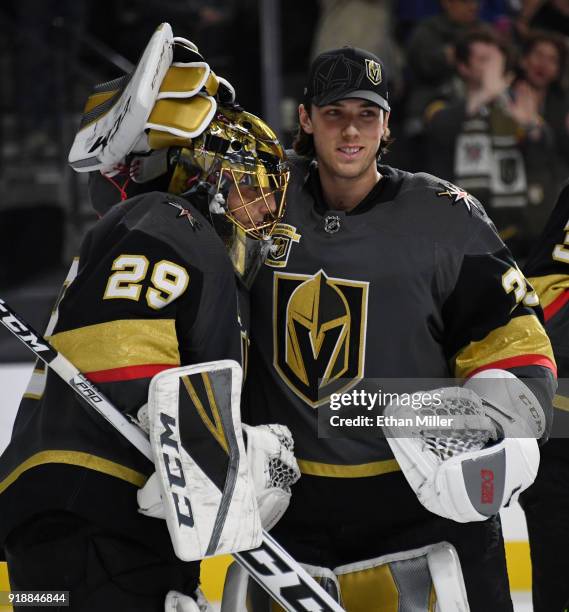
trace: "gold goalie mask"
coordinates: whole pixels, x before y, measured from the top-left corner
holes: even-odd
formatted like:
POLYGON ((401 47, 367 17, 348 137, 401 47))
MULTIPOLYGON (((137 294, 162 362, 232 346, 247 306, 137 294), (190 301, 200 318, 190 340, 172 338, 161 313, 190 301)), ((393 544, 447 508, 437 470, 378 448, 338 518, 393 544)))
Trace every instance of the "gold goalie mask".
POLYGON ((207 192, 209 199, 209 211, 213 214, 224 214, 228 219, 249 236, 261 240, 270 237, 275 225, 283 216, 289 174, 282 147, 271 129, 259 118, 236 107, 219 106, 216 114, 206 130, 188 145, 178 149, 176 155, 176 166, 167 191, 174 193, 187 194, 201 190, 207 192))
POLYGON ((235 93, 230 83, 213 72, 192 42, 173 36, 170 25, 164 22, 154 33, 132 74, 96 87, 87 102, 80 127, 69 155, 69 163, 78 173, 98 170, 101 175, 110 179, 122 174, 135 185, 128 195, 156 188, 188 197, 208 217, 226 244, 239 277, 247 286, 269 250, 272 230, 283 217, 289 173, 283 149, 272 129, 264 122, 235 104, 235 93))
POLYGON ((189 196, 195 194, 194 202, 202 203, 202 212, 209 216, 212 224, 225 243, 237 274, 246 286, 250 285, 260 265, 265 258, 272 243, 270 238, 276 224, 283 218, 289 174, 282 147, 269 126, 257 117, 236 107, 219 106, 216 115, 205 131, 186 146, 176 148, 170 152, 170 163, 175 165, 167 192, 189 196))

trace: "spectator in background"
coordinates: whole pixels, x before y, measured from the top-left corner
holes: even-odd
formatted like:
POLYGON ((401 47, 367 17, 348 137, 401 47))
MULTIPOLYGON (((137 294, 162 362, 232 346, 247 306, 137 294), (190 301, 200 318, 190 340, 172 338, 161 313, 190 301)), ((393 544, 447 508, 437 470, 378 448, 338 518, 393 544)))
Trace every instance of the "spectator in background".
POLYGON ((325 51, 344 46, 352 46, 366 49, 382 58, 389 68, 391 91, 396 93, 401 81, 402 57, 394 36, 393 0, 319 0, 320 14, 316 28, 312 53, 313 58, 325 51))
POLYGON ((410 71, 410 88, 406 112, 407 119, 405 132, 407 137, 413 137, 421 133, 424 127, 422 121, 424 110, 433 99, 452 96, 453 80, 455 73, 454 43, 464 33, 481 24, 479 15, 480 7, 478 0, 440 0, 443 13, 420 22, 410 37, 407 49, 407 59, 410 71))
MULTIPOLYGON (((442 9, 440 0, 407 0, 397 3, 396 15, 397 40, 401 43, 406 42, 409 35, 418 23, 429 17, 440 14, 442 9)), ((510 30, 514 17, 518 13, 520 0, 480 0, 480 8, 479 15, 481 20, 492 24, 500 30, 510 30)))
POLYGON ((538 29, 555 31, 569 37, 569 0, 522 0, 522 6, 516 21, 516 25, 517 33, 523 38, 527 37, 532 29, 538 29))
POLYGON ((402 43, 406 43, 409 35, 416 27, 417 23, 440 13, 440 4, 439 0, 408 0, 405 2, 397 2, 395 18, 396 16, 397 39, 402 43))
POLYGON ((451 103, 441 101, 433 103, 426 111, 427 130, 425 140, 426 158, 433 173, 453 181, 487 204, 487 211, 496 224, 502 236, 517 258, 524 258, 531 246, 531 242, 539 233, 552 207, 555 196, 555 173, 550 160, 554 155, 552 132, 539 113, 539 99, 533 89, 526 86, 523 95, 513 95, 511 88, 511 49, 489 28, 481 28, 466 35, 456 44, 457 71, 463 83, 464 94, 451 103))
POLYGON ((567 43, 565 38, 557 33, 542 31, 536 31, 529 35, 525 42, 520 63, 520 76, 512 87, 515 97, 523 97, 529 95, 537 98, 539 112, 551 129, 554 140, 556 154, 555 161, 557 177, 556 184, 560 187, 569 174, 569 97, 564 81, 566 76, 567 62, 567 43))

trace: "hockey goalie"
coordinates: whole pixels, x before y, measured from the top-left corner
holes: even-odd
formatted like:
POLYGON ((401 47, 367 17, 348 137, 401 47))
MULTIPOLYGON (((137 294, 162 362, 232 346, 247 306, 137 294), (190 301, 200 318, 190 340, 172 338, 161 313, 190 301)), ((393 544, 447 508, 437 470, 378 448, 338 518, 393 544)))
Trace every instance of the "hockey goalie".
POLYGON ((175 37, 166 22, 153 35, 132 75, 98 86, 88 101, 68 160, 76 171, 91 172, 91 200, 101 218, 86 235, 45 333, 53 346, 104 392, 109 401, 149 434, 154 462, 147 460, 92 409, 84 405, 52 370, 37 366, 18 412, 10 443, 0 460, 0 533, 13 590, 69 591, 71 609, 83 610, 192 612, 208 608, 199 591, 199 558, 255 548, 261 541, 262 529, 275 523, 288 505, 291 485, 299 478, 290 432, 282 426, 250 427, 244 441, 240 410, 243 352, 246 347, 246 304, 238 302, 237 282, 246 285, 263 261, 274 225, 283 215, 288 175, 283 149, 269 126, 236 105, 232 85, 214 73, 190 41, 175 37))

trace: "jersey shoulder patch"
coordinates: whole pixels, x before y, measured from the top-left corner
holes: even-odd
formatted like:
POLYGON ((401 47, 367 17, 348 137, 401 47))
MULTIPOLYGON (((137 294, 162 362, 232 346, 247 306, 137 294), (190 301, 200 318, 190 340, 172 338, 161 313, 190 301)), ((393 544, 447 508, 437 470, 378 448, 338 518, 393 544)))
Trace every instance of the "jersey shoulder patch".
POLYGON ((428 203, 438 209, 443 210, 464 209, 470 217, 488 218, 483 206, 479 200, 465 190, 449 181, 440 178, 426 173, 416 173, 408 176, 401 191, 401 195, 408 194, 413 198, 412 192, 421 191, 421 206, 428 203))

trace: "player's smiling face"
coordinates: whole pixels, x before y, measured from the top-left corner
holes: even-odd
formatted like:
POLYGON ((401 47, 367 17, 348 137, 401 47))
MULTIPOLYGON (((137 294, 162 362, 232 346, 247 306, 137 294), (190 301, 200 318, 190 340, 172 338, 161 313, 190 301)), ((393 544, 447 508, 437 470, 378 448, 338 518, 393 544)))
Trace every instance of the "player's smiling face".
POLYGON ((300 123, 305 133, 312 134, 320 171, 336 179, 355 179, 376 173, 376 159, 383 135, 387 126, 389 115, 377 106, 363 99, 351 98, 341 100, 322 107, 312 106, 310 116, 302 105, 300 109, 300 123))

